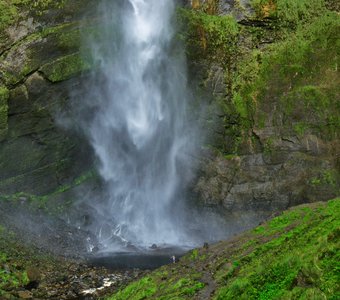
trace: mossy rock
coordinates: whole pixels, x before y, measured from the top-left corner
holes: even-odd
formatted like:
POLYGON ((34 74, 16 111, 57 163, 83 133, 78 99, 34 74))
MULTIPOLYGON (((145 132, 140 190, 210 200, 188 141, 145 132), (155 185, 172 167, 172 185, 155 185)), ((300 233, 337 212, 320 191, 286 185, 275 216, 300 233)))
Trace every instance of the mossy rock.
POLYGON ((37 70, 44 65, 73 54, 79 51, 80 45, 80 38, 79 23, 72 23, 68 24, 64 24, 53 27, 49 27, 40 32, 33 33, 15 45, 4 55, 0 61, 2 75, 4 82, 7 86, 13 86, 21 82, 30 74, 37 70))
MULTIPOLYGON (((2 50, 8 48, 8 44, 18 41, 22 36, 22 32, 16 36, 9 32, 13 30, 13 29, 18 30, 22 23, 18 26, 20 22, 25 21, 29 18, 31 18, 35 20, 40 18, 51 10, 57 10, 63 7, 66 2, 71 2, 73 1, 63 0, 52 1, 50 0, 0 0, 0 49, 2 50)), ((27 32, 29 33, 32 30, 28 28, 27 32)))
POLYGON ((5 30, 1 32, 5 38, 4 45, 0 37, 0 86, 5 85, 0 90, 0 141, 4 140, 0 148, 0 166, 2 170, 0 177, 0 193, 15 193, 19 191, 28 192, 34 194, 42 194, 55 190, 58 185, 66 183, 79 175, 92 162, 88 159, 89 151, 87 143, 73 136, 71 140, 69 134, 57 128, 54 118, 55 114, 62 109, 69 97, 69 79, 79 82, 76 76, 90 67, 81 57, 80 52, 82 30, 96 31, 95 20, 91 18, 96 10, 90 11, 86 20, 80 17, 89 3, 96 5, 96 1, 90 0, 72 0, 62 1, 38 0, 30 1, 24 0, 12 1, 2 0, 0 6, 5 3, 5 9, 0 11, 0 20, 6 16, 5 30), (77 154, 81 153, 84 148, 87 153, 87 160, 80 163, 77 154), (79 150, 75 143, 76 139, 81 145, 79 150), (7 36, 8 31, 12 36, 7 36))
POLYGON ((290 33, 284 41, 277 41, 261 51, 257 49, 245 55, 237 65, 233 81, 233 93, 232 102, 239 117, 239 127, 244 128, 277 128, 281 135, 295 135, 315 134, 326 140, 332 140, 338 137, 340 132, 339 79, 337 72, 339 46, 339 33, 340 23, 339 16, 335 13, 329 12, 315 18, 306 24, 300 24, 295 33, 290 33))
POLYGON ((46 131, 36 135, 36 140, 32 140, 29 136, 24 136, 10 141, 2 145, 0 149, 0 168, 2 171, 0 175, 0 194, 5 195, 14 194, 20 192, 37 195, 44 195, 49 194, 57 189, 62 184, 66 184, 79 176, 89 166, 89 162, 84 159, 85 154, 74 151, 75 147, 74 139, 53 131, 46 131))
POLYGON ((28 96, 28 91, 25 85, 21 85, 11 90, 10 93, 9 102, 8 100, 9 111, 8 111, 10 115, 26 113, 30 111, 32 108, 32 104, 28 96))
POLYGON ((9 1, 9 6, 13 7, 21 17, 13 23, 13 26, 7 25, 11 37, 2 45, 0 40, 0 82, 11 88, 22 82, 31 74, 44 65, 66 56, 79 52, 81 44, 81 39, 82 31, 86 32, 96 30, 95 25, 96 21, 92 19, 86 20, 80 17, 84 10, 94 0, 78 1, 80 0, 56 1, 39 1, 9 1), (19 25, 14 26, 20 19, 21 20, 19 25), (39 11, 43 14, 40 16, 39 11))
POLYGON ((52 82, 58 82, 66 80, 78 75, 82 72, 89 70, 92 66, 82 58, 79 53, 75 53, 67 56, 62 57, 54 61, 43 66, 40 70, 46 77, 46 78, 52 82))

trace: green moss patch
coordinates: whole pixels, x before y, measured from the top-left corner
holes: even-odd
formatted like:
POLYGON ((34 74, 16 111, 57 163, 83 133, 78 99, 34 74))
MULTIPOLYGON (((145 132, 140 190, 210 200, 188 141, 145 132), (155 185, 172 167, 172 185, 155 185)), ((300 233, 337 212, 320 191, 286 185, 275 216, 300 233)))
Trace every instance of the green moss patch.
POLYGON ((80 55, 79 53, 75 53, 67 56, 62 57, 51 63, 44 65, 40 70, 44 73, 48 80, 52 82, 57 82, 69 79, 79 74, 84 71, 88 70, 91 68, 90 64, 85 61, 80 55))
POLYGON ((10 1, 1 0, 0 3, 0 32, 2 31, 10 24, 16 19, 18 13, 16 8, 14 5, 10 5, 9 3, 10 1))
POLYGON ((231 75, 238 52, 238 46, 240 27, 234 17, 229 15, 223 16, 219 16, 205 12, 205 10, 194 11, 183 9, 179 11, 179 15, 187 27, 187 33, 186 37, 190 57, 197 60, 201 59, 205 59, 211 63, 218 63, 223 69, 225 80, 228 86, 229 92, 231 91, 231 75))
POLYGON ((12 288, 16 288, 20 286, 25 286, 29 282, 26 271, 23 271, 20 267, 14 266, 9 266, 10 260, 6 255, 6 254, 0 252, 0 296, 6 294, 5 289, 12 288))
MULTIPOLYGON (((8 195, 0 193, 0 201, 19 201, 23 198, 27 199, 32 209, 46 209, 49 213, 53 213, 57 214, 62 213, 72 204, 72 201, 66 200, 56 205, 52 203, 54 199, 59 199, 59 196, 66 193, 74 188, 92 180, 96 180, 98 175, 94 170, 90 170, 85 172, 73 180, 71 183, 62 185, 55 190, 48 194, 40 195, 36 195, 23 192, 8 195)), ((14 180, 20 180, 20 178, 14 178, 14 180)), ((1 188, 1 182, 0 185, 1 188)))

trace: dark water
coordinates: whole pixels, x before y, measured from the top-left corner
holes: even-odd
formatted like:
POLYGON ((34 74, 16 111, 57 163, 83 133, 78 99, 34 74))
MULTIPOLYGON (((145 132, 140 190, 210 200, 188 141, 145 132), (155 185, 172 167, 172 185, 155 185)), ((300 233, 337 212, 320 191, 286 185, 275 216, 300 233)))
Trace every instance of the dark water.
POLYGON ((185 254, 186 250, 178 248, 168 248, 164 249, 151 249, 148 251, 139 252, 137 251, 127 252, 103 253, 87 258, 90 265, 98 267, 100 266, 105 267, 109 269, 119 270, 124 269, 155 269, 159 267, 164 265, 173 263, 173 256, 175 256, 176 261, 185 254))

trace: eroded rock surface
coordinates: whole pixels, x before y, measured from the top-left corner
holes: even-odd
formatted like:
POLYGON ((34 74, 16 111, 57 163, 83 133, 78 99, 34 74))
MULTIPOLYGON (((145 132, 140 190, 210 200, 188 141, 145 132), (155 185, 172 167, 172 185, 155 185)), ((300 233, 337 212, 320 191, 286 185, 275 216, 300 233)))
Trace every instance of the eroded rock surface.
POLYGON ((207 133, 206 148, 198 181, 194 188, 203 205, 223 208, 228 212, 255 211, 277 211, 299 203, 330 199, 340 193, 339 118, 339 77, 337 73, 335 39, 339 37, 337 8, 333 1, 321 1, 310 6, 297 7, 288 5, 283 9, 286 1, 265 1, 257 4, 253 1, 190 1, 193 11, 186 18, 189 30, 189 69, 193 77, 197 96, 207 102, 208 110, 202 123, 207 133), (300 13, 300 19, 293 19, 296 12, 300 13), (302 51, 302 43, 308 46, 302 51))
POLYGON ((80 80, 79 74, 86 69, 86 65, 80 57, 79 51, 81 38, 80 28, 84 28, 84 12, 87 11, 87 20, 91 20, 92 16, 88 14, 93 1, 73 1, 39 2, 36 7, 29 3, 13 2, 6 4, 6 10, 2 11, 8 17, 1 26, 5 28, 1 35, 0 46, 0 196, 21 192, 37 195, 46 195, 56 190, 61 186, 69 182, 91 167, 90 152, 85 142, 69 130, 65 131, 58 120, 60 112, 65 110, 71 91, 79 86, 80 80))

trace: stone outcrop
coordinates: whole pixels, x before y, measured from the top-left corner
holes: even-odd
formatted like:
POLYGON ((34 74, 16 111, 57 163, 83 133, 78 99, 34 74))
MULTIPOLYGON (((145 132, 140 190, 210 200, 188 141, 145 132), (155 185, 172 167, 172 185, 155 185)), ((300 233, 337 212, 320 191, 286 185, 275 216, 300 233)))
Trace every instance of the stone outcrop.
MULTIPOLYGON (((307 136, 303 142, 306 148, 298 150, 292 150, 281 144, 271 153, 262 152, 250 154, 230 156, 212 155, 204 160, 202 172, 195 189, 199 197, 204 204, 210 206, 220 206, 231 212, 252 210, 265 211, 273 211, 282 210, 288 207, 302 203, 319 201, 317 199, 330 199, 336 196, 338 192, 338 183, 335 178, 337 170, 336 159, 331 153, 338 145, 328 145, 327 152, 315 154, 311 151, 316 150, 317 143, 324 143, 315 136, 307 136)), ((303 144, 297 143, 296 145, 302 146, 303 144)), ((294 147, 293 141, 290 147, 294 147)))
MULTIPOLYGON (((30 3, 26 3, 7 1, 1 13, 2 28, 0 40, 0 195, 6 195, 21 192, 38 195, 51 193, 72 180, 90 167, 91 163, 88 158, 89 152, 86 143, 70 131, 65 131, 58 124, 58 114, 67 104, 70 92, 79 85, 81 72, 87 69, 88 65, 83 61, 79 53, 80 41, 80 28, 84 27, 82 17, 87 6, 91 5, 93 1, 75 1, 37 1, 30 3)), ((90 15, 86 20, 92 20, 90 15)))
POLYGON ((190 68, 192 75, 202 88, 195 93, 203 99, 210 93, 209 111, 202 127, 207 128, 207 149, 211 149, 202 161, 202 166, 194 192, 203 205, 223 208, 226 212, 255 211, 278 211, 297 204, 330 199, 340 194, 340 139, 339 100, 337 68, 329 62, 335 57, 332 48, 332 39, 336 38, 336 25, 328 25, 327 29, 322 29, 322 21, 308 19, 308 12, 300 12, 305 14, 304 24, 297 26, 292 19, 288 21, 275 10, 281 1, 269 1, 267 7, 258 7, 257 15, 250 1, 196 1, 194 7, 200 14, 189 17, 189 33, 191 55, 190 68), (222 27, 222 19, 226 15, 232 16, 238 24, 239 30, 235 55, 220 59, 216 54, 224 46, 218 44, 217 38, 228 30, 228 26, 222 27), (284 45, 282 28, 293 35, 307 36, 306 43, 312 40, 308 54, 301 54, 301 61, 294 57, 299 45, 285 41, 292 50, 291 57, 281 58, 280 45, 284 45), (319 30, 326 30, 322 35, 326 46, 318 46, 318 38, 312 38, 314 21, 319 30), (194 39, 202 39, 197 47, 191 45, 194 39), (270 51, 277 51, 276 57, 271 58, 270 51), (302 26, 310 26, 306 35, 302 26), (214 3, 218 3, 217 9, 211 10, 214 3), (297 71, 291 71, 290 64, 296 67, 297 71))

